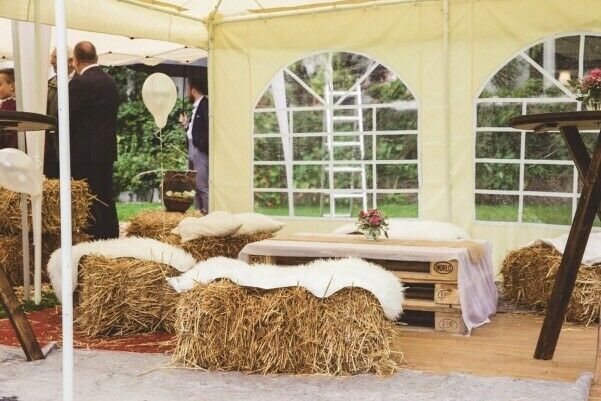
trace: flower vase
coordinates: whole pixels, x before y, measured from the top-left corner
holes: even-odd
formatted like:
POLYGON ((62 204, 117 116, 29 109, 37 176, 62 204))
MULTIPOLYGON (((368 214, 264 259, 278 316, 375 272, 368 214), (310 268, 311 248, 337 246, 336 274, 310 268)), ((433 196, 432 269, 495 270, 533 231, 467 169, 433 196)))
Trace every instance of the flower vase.
POLYGON ((369 230, 363 232, 364 236, 369 240, 373 240, 374 241, 378 240, 381 234, 380 230, 369 230))

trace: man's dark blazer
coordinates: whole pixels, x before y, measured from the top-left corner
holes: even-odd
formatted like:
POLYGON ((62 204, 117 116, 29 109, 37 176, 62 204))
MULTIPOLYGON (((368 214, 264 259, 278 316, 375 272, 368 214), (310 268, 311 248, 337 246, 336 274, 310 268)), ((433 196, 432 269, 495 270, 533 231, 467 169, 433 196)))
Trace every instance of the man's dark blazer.
POLYGON ((71 156, 72 162, 114 162, 117 158, 117 144, 116 133, 117 115, 119 104, 119 98, 117 86, 113 78, 99 67, 95 66, 85 71, 82 75, 76 74, 69 83, 69 98, 70 138, 71 156))
POLYGON ((192 143, 199 151, 208 155, 209 151, 209 115, 208 117, 209 109, 208 100, 206 96, 203 96, 198 106, 193 118, 192 135, 192 143))

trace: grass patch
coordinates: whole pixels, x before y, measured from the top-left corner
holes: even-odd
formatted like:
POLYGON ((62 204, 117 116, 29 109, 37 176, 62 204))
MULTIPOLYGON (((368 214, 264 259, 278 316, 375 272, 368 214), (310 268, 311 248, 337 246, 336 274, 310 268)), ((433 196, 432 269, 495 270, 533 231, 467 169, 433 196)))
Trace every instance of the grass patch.
POLYGON ((163 205, 161 203, 141 202, 116 202, 117 211, 119 222, 128 221, 134 216, 138 214, 143 211, 150 210, 159 210, 163 209, 163 205))
MULTIPOLYGON (((37 311, 53 307, 60 304, 53 291, 42 291, 42 297, 40 305, 35 305, 34 300, 26 301, 22 301, 22 289, 17 288, 16 290, 17 296, 21 302, 24 312, 30 312, 37 311)), ((0 304, 0 320, 8 317, 6 310, 0 304)))

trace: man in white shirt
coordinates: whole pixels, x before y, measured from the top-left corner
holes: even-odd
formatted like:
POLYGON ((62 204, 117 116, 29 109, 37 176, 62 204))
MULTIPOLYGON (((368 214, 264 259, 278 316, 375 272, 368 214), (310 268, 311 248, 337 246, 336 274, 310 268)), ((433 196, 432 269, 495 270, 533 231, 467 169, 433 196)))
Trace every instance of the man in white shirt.
POLYGON ((209 212, 208 195, 208 186, 209 168, 208 163, 209 137, 208 114, 208 100, 206 96, 207 91, 205 81, 199 76, 191 76, 189 79, 189 93, 190 101, 193 102, 193 109, 190 121, 185 114, 179 117, 182 124, 186 129, 188 141, 188 153, 189 161, 196 173, 196 191, 195 204, 197 209, 209 212))

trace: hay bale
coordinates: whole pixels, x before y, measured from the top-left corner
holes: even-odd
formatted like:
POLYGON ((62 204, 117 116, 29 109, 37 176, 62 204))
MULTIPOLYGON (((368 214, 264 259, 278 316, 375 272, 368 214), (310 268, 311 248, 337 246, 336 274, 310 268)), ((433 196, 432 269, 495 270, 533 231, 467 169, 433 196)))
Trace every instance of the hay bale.
POLYGON ((183 218, 190 216, 198 217, 203 215, 199 211, 190 212, 183 214, 174 212, 156 211, 148 211, 139 214, 132 219, 127 230, 127 236, 136 236, 156 239, 175 246, 179 246, 191 254, 200 261, 219 256, 234 258, 238 258, 239 252, 249 243, 259 241, 273 237, 273 234, 263 234, 245 235, 236 237, 232 236, 218 237, 204 237, 182 243, 180 236, 170 233, 183 218))
MULTIPOLYGON (((562 255, 552 247, 547 245, 538 245, 523 248, 510 252, 503 261, 502 268, 504 293, 507 300, 520 306, 525 307, 544 313, 553 287, 558 269, 561 262, 562 255)), ((599 266, 591 266, 581 265, 579 270, 574 289, 568 308, 566 317, 568 321, 587 324, 598 321, 600 312, 601 294, 601 270, 599 266)))
MULTIPOLYGON (((20 234, 12 236, 0 236, 0 265, 6 272, 12 285, 17 286, 23 285, 23 271, 22 242, 20 234)), ((47 235, 43 235, 42 248, 42 282, 48 282, 50 281, 46 271, 46 266, 51 254, 57 249, 61 247, 60 240, 60 235, 47 235)), ((30 261, 31 283, 33 283, 34 267, 34 251, 33 242, 30 238, 30 261)), ((73 236, 73 243, 75 244, 87 241, 91 238, 87 234, 75 233, 73 236)))
MULTIPOLYGON (((60 211, 59 180, 44 180, 43 186, 42 232, 46 234, 60 234, 60 211)), ((19 235, 21 232, 21 217, 20 194, 0 188, 0 233, 7 235, 19 235)), ((85 181, 77 180, 72 180, 72 224, 74 232, 83 232, 87 226, 93 197, 89 192, 88 185, 85 181)), ((28 210, 31 214, 31 205, 28 210)), ((31 215, 30 217, 30 230, 31 228, 31 215)))
POLYGON ((206 284, 199 284, 193 289, 182 294, 177 307, 175 328, 177 344, 173 357, 173 363, 179 366, 200 368, 212 370, 234 370, 252 373, 282 373, 305 374, 321 373, 339 375, 366 373, 390 374, 398 370, 402 360, 402 354, 393 352, 391 346, 395 333, 394 324, 386 318, 379 303, 370 292, 357 288, 346 288, 325 299, 318 298, 302 287, 283 288, 271 290, 264 290, 239 286, 228 280, 221 280, 206 284))
POLYGON ((176 304, 179 296, 166 282, 166 278, 182 274, 167 264, 144 261, 133 258, 124 258, 112 259, 97 255, 85 256, 80 262, 78 294, 79 302, 75 312, 75 325, 88 336, 111 335, 119 335, 173 330, 176 304))
POLYGON ((169 212, 157 210, 150 210, 138 214, 131 219, 126 234, 128 236, 134 236, 158 239, 169 234, 180 222, 183 218, 191 216, 199 217, 203 214, 199 211, 191 211, 184 214, 176 212, 169 212))

